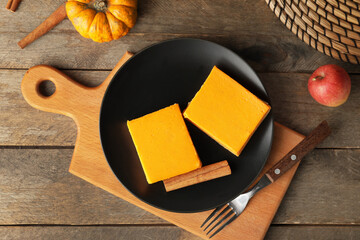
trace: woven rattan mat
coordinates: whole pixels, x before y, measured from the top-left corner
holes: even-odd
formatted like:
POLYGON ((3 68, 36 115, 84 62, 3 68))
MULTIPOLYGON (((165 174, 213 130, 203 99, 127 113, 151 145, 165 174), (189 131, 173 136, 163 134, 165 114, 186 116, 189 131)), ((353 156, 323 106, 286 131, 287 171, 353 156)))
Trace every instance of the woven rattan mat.
POLYGON ((360 64, 360 0, 265 0, 270 8, 286 27, 290 30, 303 41, 312 47, 321 52, 336 59, 355 64, 360 64))

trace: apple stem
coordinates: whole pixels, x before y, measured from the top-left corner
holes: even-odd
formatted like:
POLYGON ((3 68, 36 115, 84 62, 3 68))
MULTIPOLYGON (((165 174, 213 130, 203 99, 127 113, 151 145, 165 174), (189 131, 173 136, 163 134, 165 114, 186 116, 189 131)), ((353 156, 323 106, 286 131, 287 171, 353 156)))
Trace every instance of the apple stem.
POLYGON ((312 79, 313 81, 320 80, 321 80, 325 77, 319 76, 317 76, 312 79))

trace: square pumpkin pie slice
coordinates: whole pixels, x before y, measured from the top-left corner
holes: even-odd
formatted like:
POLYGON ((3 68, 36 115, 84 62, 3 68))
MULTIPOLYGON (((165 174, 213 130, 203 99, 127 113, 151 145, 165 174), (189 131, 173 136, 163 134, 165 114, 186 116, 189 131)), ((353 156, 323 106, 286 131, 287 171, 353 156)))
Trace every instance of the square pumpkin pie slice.
POLYGON ((251 137, 270 110, 270 106, 262 101, 236 81, 214 66, 210 74, 188 106, 183 115, 199 128, 236 156, 239 156, 245 146, 251 137))
POLYGON ((192 171, 202 166, 186 126, 178 104, 175 104, 170 106, 136 119, 127 122, 128 127, 142 165, 148 183, 150 184, 192 171))

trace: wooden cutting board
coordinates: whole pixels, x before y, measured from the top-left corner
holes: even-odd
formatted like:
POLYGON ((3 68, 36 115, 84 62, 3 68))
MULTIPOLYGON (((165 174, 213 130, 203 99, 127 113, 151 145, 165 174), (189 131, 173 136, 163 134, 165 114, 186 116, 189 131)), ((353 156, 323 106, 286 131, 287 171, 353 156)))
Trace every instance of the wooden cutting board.
MULTIPOLYGON (((30 68, 24 76, 21 87, 24 98, 32 107, 45 111, 62 114, 70 117, 76 122, 78 133, 74 151, 69 171, 73 174, 121 198, 205 239, 208 239, 199 227, 211 211, 196 213, 174 213, 157 209, 139 200, 124 188, 112 172, 104 156, 100 142, 98 122, 102 98, 109 83, 117 71, 133 54, 127 52, 100 86, 93 88, 86 87, 73 80, 57 69, 44 65, 40 65, 30 68), (39 84, 45 80, 51 80, 56 86, 54 94, 49 97, 43 96, 38 89, 39 84)), ((239 218, 213 238, 218 240, 243 239, 263 239, 266 233, 296 170, 297 165, 274 183, 257 193, 249 203, 246 209, 239 218)), ((271 153, 261 175, 279 160, 305 137, 275 122, 274 138, 271 153)))

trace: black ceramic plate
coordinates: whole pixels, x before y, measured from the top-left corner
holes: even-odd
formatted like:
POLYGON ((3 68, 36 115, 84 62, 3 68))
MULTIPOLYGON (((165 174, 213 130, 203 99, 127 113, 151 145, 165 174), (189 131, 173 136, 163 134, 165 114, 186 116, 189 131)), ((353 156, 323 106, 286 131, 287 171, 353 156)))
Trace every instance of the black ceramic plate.
POLYGON ((195 212, 208 210, 230 201, 246 189, 259 174, 265 163, 271 147, 273 132, 273 120, 271 112, 257 130, 239 157, 233 155, 201 131, 188 122, 186 123, 196 149, 204 166, 227 159, 232 170, 232 175, 170 192, 166 192, 162 182, 148 185, 126 124, 127 120, 136 118, 176 103, 179 103, 182 110, 186 107, 205 80, 214 65, 232 77, 264 101, 271 102, 261 82, 255 73, 241 58, 231 51, 217 44, 203 40, 191 39, 177 39, 160 43, 145 49, 134 56, 119 70, 110 83, 103 100, 100 116, 100 133, 102 145, 106 158, 112 170, 122 184, 137 197, 147 203, 160 209, 177 212, 195 212))

